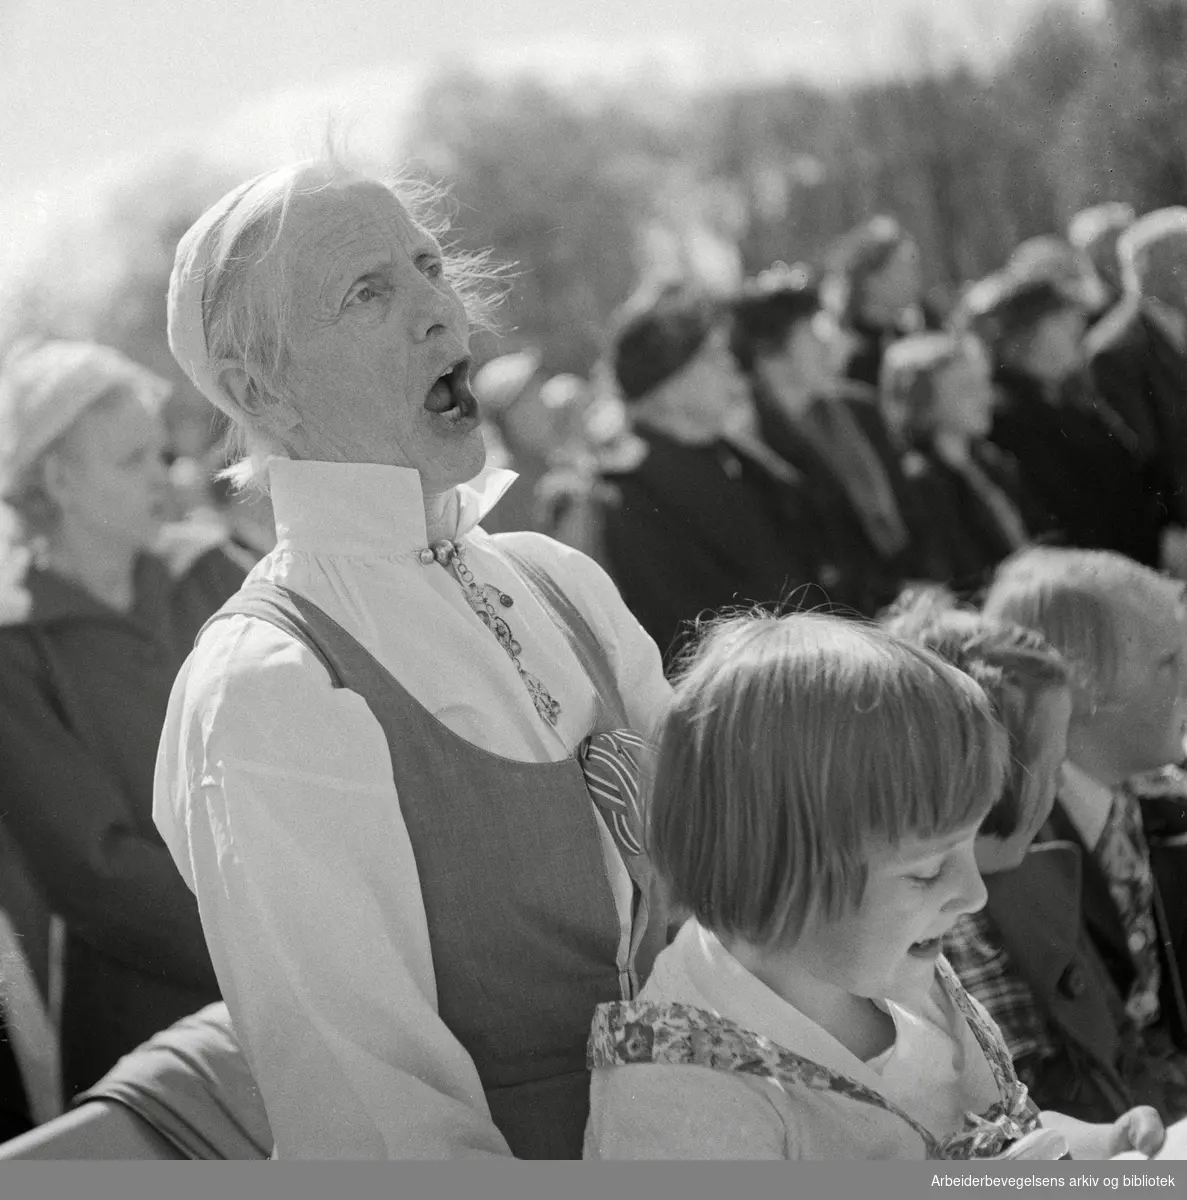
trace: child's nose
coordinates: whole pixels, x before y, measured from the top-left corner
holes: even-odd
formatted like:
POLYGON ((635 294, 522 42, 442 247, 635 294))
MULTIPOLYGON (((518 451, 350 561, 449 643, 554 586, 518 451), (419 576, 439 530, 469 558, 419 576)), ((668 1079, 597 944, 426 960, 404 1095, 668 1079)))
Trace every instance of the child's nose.
POLYGON ((960 855, 953 874, 954 894, 944 908, 961 913, 970 913, 978 911, 985 905, 987 898, 987 891, 980 873, 977 867, 974 853, 972 848, 960 855))

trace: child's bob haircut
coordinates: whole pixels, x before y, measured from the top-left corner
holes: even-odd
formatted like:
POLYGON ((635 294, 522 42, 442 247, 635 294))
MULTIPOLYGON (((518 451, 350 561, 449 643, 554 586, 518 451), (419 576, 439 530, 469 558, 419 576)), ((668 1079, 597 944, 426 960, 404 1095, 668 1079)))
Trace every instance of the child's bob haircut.
POLYGON ((674 907, 692 913, 708 930, 763 946, 792 944, 814 917, 836 918, 861 901, 869 853, 907 838, 939 836, 978 823, 1002 790, 1007 742, 983 692, 972 679, 930 652, 866 624, 817 613, 778 617, 756 612, 713 624, 683 673, 660 729, 649 807, 649 850, 674 907))
POLYGON ((1010 758, 1003 792, 984 817, 980 833, 1004 839, 1016 833, 1023 815, 1037 807, 1033 792, 1037 785, 1031 769, 1044 748, 1043 740, 1048 732, 1037 718, 1038 705, 1043 696, 1069 688, 1070 678, 1066 663, 1038 632, 1012 624, 991 620, 976 611, 961 606, 951 594, 939 588, 901 598, 882 626, 892 633, 933 651, 972 677, 985 692, 1008 735, 1010 758))
POLYGON ((1071 672, 1077 712, 1114 703, 1127 642, 1140 635, 1150 617, 1169 603, 1181 602, 1184 585, 1115 552, 1038 547, 1019 552, 1000 566, 982 604, 985 617, 1010 622, 1038 632, 1063 656, 1071 672))

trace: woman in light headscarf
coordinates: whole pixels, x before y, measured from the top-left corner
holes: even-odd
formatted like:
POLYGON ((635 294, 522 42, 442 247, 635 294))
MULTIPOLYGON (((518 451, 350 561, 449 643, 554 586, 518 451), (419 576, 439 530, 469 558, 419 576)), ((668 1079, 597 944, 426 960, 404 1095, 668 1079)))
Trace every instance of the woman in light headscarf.
POLYGON ((1027 503, 1015 461, 987 440, 995 402, 990 363, 984 348, 975 337, 946 334, 919 334, 890 345, 883 362, 882 404, 897 439, 904 447, 903 472, 921 518, 918 529, 921 574, 960 593, 974 591, 987 583, 993 567, 1029 541, 1027 503))
POLYGON ((53 1114, 65 1097, 95 1082, 119 1057, 171 1022, 219 996, 195 907, 151 821, 152 769, 172 681, 201 624, 240 584, 248 567, 211 540, 171 537, 168 557, 158 557, 166 490, 160 407, 169 385, 115 351, 89 343, 52 342, 14 349, 0 372, 0 498, 13 528, 0 603, 0 906, 23 954, 19 1001, 27 1018, 12 1020, 14 1043, 35 1118, 53 1114), (60 1073, 53 1037, 58 993, 61 999, 60 1073), (51 912, 65 920, 64 947, 51 936, 51 912))

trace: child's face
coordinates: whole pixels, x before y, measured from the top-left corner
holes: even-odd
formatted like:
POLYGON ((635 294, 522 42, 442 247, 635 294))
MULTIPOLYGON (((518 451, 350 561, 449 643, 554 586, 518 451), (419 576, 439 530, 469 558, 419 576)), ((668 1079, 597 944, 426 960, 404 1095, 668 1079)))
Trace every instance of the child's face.
POLYGON ((963 914, 980 910, 987 896, 973 853, 977 824, 939 838, 908 840, 870 855, 866 889, 859 905, 838 919, 816 921, 800 936, 791 952, 796 970, 806 971, 820 981, 855 996, 915 1003, 932 987, 941 939, 963 914))
POLYGON ((1178 587, 1167 583, 1165 603, 1152 605, 1142 619, 1128 618, 1120 640, 1120 667, 1113 698, 1102 706, 1090 723, 1115 750, 1119 772, 1126 776, 1159 768, 1182 758, 1184 728, 1187 717, 1187 616, 1178 587))

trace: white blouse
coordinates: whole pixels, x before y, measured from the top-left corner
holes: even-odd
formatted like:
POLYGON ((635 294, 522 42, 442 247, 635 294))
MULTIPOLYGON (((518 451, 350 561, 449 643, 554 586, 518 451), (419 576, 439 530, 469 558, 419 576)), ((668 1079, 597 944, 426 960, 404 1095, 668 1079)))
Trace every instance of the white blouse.
MULTIPOLYGON (((292 638, 261 620, 239 616, 220 620, 205 633, 175 682, 160 745, 155 782, 154 819, 197 900, 219 982, 265 1101, 281 1158, 440 1158, 510 1154, 489 1113, 473 1062, 438 1017, 431 950, 415 860, 396 794, 386 736, 360 696, 333 688, 319 660, 292 638)), ((567 757, 588 731, 596 709, 592 688, 561 633, 478 523, 515 478, 507 471, 489 471, 455 493, 456 538, 465 538, 467 564, 480 583, 493 583, 515 599, 507 618, 523 647, 521 662, 563 706, 555 729, 541 720, 511 660, 471 609, 453 575, 416 557, 428 541, 418 472, 389 466, 280 461, 270 467, 278 543, 248 579, 276 581, 313 601, 347 629, 435 716, 475 745, 521 761, 550 762, 567 757)), ((657 648, 628 611, 608 576, 586 556, 537 535, 515 534, 586 617, 610 659, 633 728, 649 733, 669 694, 657 648)), ((600 817, 603 847, 627 943, 632 885, 600 817)))

